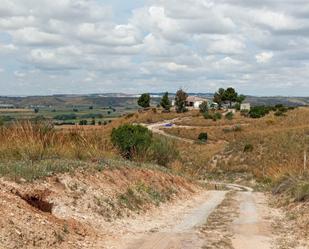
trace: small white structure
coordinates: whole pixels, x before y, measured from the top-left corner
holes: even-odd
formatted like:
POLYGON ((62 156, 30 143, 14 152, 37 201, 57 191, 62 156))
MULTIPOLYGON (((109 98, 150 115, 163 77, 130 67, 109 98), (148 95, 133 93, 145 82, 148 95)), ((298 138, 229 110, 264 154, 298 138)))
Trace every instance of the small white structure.
POLYGON ((251 110, 251 106, 250 103, 242 103, 240 107, 240 110, 243 111, 250 111, 251 110))
POLYGON ((199 109, 199 107, 203 102, 207 102, 208 104, 208 100, 206 99, 194 96, 189 96, 186 101, 186 106, 189 107, 193 108, 194 109, 199 109))

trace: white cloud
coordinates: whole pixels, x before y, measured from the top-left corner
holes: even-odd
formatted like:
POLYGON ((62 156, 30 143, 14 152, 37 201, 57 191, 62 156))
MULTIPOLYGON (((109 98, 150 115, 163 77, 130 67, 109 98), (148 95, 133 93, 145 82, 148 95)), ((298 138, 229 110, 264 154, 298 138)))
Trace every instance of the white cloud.
POLYGON ((14 32, 11 32, 13 39, 16 44, 35 45, 41 45, 45 46, 52 45, 60 45, 64 43, 64 38, 59 35, 45 32, 33 27, 30 27, 26 28, 20 29, 14 32))
POLYGON ((261 53, 256 55, 256 61, 259 63, 266 63, 270 61, 273 57, 274 56, 273 52, 263 52, 261 53))
POLYGON ((105 1, 89 0, 3 0, 0 6, 0 68, 6 68, 0 79, 0 91, 14 94, 18 91, 22 94, 48 91, 55 92, 94 92, 100 89, 107 91, 149 91, 175 90, 181 85, 193 91, 209 91, 221 86, 233 84, 250 93, 270 93, 260 84, 282 86, 282 89, 298 90, 300 94, 309 90, 309 86, 304 83, 309 76, 308 70, 309 60, 309 5, 307 0, 288 0, 284 1, 264 0, 220 0, 216 1, 206 0, 165 0, 149 1, 141 7, 135 9, 128 15, 132 1, 123 1, 126 11, 118 9, 116 5, 106 6, 105 1), (14 77, 23 80, 24 85, 15 85, 14 77), (9 78, 13 79, 8 87, 7 83, 9 78))

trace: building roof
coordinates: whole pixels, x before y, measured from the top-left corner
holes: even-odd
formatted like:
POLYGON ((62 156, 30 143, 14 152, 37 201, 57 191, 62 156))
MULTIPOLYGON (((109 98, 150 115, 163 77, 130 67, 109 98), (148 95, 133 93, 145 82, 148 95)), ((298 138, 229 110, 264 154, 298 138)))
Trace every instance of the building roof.
POLYGON ((200 97, 194 96, 189 96, 186 101, 189 102, 205 101, 209 101, 208 100, 200 97))

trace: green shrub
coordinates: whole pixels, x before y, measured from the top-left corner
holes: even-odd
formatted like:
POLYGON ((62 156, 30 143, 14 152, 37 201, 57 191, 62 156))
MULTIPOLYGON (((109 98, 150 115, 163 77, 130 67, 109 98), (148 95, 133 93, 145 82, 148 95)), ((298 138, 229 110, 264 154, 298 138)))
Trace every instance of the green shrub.
POLYGON ((228 120, 232 120, 234 116, 233 112, 228 112, 225 116, 226 119, 228 120))
POLYGON ((209 112, 205 112, 203 115, 205 119, 213 119, 213 114, 212 116, 209 112))
POLYGON ((133 155, 138 155, 145 152, 150 147, 152 139, 152 133, 146 128, 142 126, 138 125, 131 125, 127 124, 113 129, 111 136, 112 143, 117 147, 125 158, 132 159, 133 155))
POLYGON ((160 137, 161 138, 155 137, 157 138, 154 138, 149 148, 148 153, 149 160, 159 165, 164 166, 168 166, 168 164, 174 161, 179 157, 179 153, 174 143, 170 141, 166 138, 160 137))
POLYGON ((268 114, 269 113, 271 108, 264 106, 254 106, 256 107, 252 107, 249 113, 249 116, 252 118, 261 118, 268 114))
POLYGON ((212 119, 215 121, 223 119, 222 118, 222 114, 218 112, 217 112, 215 113, 214 114, 212 119))
POLYGON ((251 144, 246 144, 244 148, 244 152, 252 152, 253 150, 253 145, 251 144))
POLYGON ((207 142, 208 138, 208 134, 205 132, 201 133, 200 132, 198 139, 199 140, 203 142, 207 142))

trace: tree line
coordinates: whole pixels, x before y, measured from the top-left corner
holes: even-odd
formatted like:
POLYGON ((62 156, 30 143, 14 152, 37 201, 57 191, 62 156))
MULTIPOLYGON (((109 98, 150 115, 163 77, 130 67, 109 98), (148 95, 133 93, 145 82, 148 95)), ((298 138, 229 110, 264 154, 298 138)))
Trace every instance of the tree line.
MULTIPOLYGON (((246 98, 243 94, 238 94, 234 88, 230 87, 226 89, 221 88, 214 94, 213 101, 218 104, 218 108, 221 109, 223 105, 228 103, 231 108, 236 102, 235 108, 239 109, 241 104, 246 98)), ((188 95, 183 89, 179 89, 176 93, 175 98, 175 104, 176 112, 181 113, 187 111, 186 105, 186 101, 188 97, 188 95)), ((169 92, 166 92, 161 99, 159 106, 163 108, 164 111, 169 112, 172 106, 169 96, 169 92)), ((138 105, 143 108, 149 108, 150 106, 151 97, 149 93, 143 93, 138 100, 138 105)), ((207 103, 203 103, 200 108, 206 108, 207 103)))

